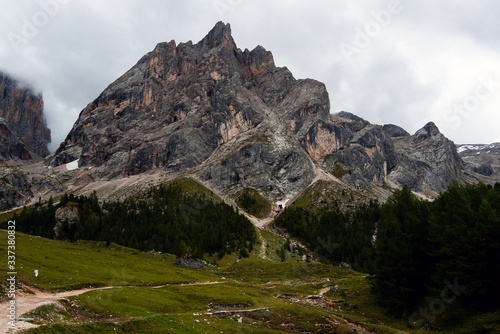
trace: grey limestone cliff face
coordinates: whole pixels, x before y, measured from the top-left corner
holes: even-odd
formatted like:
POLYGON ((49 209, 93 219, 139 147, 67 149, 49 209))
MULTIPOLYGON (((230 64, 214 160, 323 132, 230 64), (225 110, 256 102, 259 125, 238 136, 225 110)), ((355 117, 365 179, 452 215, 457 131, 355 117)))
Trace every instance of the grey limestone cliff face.
POLYGON ((407 132, 407 131, 400 127, 396 125, 392 124, 386 124, 383 126, 383 130, 387 132, 388 132, 391 137, 407 137, 411 135, 407 132))
POLYGON ((0 118, 0 160, 4 161, 10 159, 31 160, 32 156, 24 144, 11 130, 3 118, 0 118))
POLYGON ((404 129, 394 125, 374 125, 353 114, 346 112, 342 112, 330 116, 327 122, 314 123, 303 140, 304 145, 313 159, 319 162, 323 169, 331 172, 336 176, 357 189, 368 189, 374 184, 391 183, 399 186, 408 185, 413 191, 424 191, 435 194, 445 189, 449 183, 454 180, 459 181, 463 179, 464 165, 453 142, 447 139, 431 121, 411 137, 404 129))
POLYGON ((51 134, 45 123, 43 112, 44 103, 41 94, 35 94, 30 88, 20 87, 19 83, 4 73, 0 72, 0 118, 3 118, 13 134, 17 136, 24 144, 28 150, 42 157, 46 157, 49 153, 47 145, 51 142, 51 134))
POLYGON ((50 133, 45 124, 43 116, 43 101, 41 96, 34 93, 31 89, 21 86, 9 76, 0 71, 0 210, 6 210, 18 206, 25 205, 33 195, 30 177, 23 171, 22 167, 40 160, 49 153, 47 146, 50 141, 50 133))
POLYGON ((359 189, 368 189, 373 182, 379 183, 385 181, 389 172, 396 166, 396 154, 391 137, 381 126, 371 124, 365 120, 353 114, 346 112, 341 112, 334 115, 329 115, 325 118, 317 118, 306 131, 298 132, 301 143, 310 155, 323 169, 332 173, 347 183, 359 189))
POLYGON ((327 170, 335 169, 335 164, 338 164, 348 171, 343 180, 359 189, 365 189, 370 187, 371 182, 379 183, 386 182, 388 173, 396 166, 396 153, 391 139, 387 132, 383 131, 381 126, 369 124, 360 131, 355 132, 349 143, 325 159, 324 165, 327 170))
POLYGON ((18 165, 32 162, 32 155, 25 146, 23 142, 12 132, 3 118, 0 118, 0 210, 5 210, 25 204, 27 199, 32 196, 31 190, 31 186, 26 175, 18 165))
POLYGON ((0 210, 7 210, 17 206, 26 204, 27 200, 33 195, 31 191, 31 185, 27 178, 25 173, 19 168, 15 166, 0 166, 0 210))
POLYGON ((398 165, 393 171, 390 176, 390 180, 397 184, 401 185, 406 184, 412 189, 417 191, 430 190, 437 192, 444 190, 451 181, 460 181, 463 173, 464 167, 461 159, 458 154, 455 144, 442 134, 434 123, 430 122, 410 137, 402 137, 394 140, 394 144, 398 153, 398 165))
POLYGON ((236 183, 268 192, 269 197, 303 188, 312 180, 314 167, 307 153, 294 143, 294 135, 282 118, 290 113, 298 116, 316 112, 329 113, 329 99, 324 85, 313 80, 296 80, 288 69, 275 66, 272 54, 260 46, 251 51, 238 49, 231 35, 230 25, 219 22, 199 43, 160 43, 125 74, 105 89, 100 96, 83 110, 73 128, 59 148, 47 161, 55 166, 79 159, 80 166, 93 166, 97 177, 108 179, 157 170, 162 170, 173 173, 191 170, 217 189, 236 183))

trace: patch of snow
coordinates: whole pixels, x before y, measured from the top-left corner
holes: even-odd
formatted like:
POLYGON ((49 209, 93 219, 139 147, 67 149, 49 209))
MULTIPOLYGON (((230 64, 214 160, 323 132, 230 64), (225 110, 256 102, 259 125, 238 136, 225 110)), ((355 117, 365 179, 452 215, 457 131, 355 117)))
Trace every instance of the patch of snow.
POLYGON ((480 150, 485 148, 485 145, 462 145, 457 148, 458 153, 460 153, 469 150, 480 150))
POLYGON ((486 145, 488 144, 481 144, 473 145, 469 144, 465 145, 461 145, 457 146, 457 152, 460 153, 468 150, 477 151, 482 150, 496 148, 494 149, 500 148, 500 147, 499 143, 493 143, 493 144, 486 145))
POLYGON ((285 199, 287 200, 278 201, 276 202, 277 206, 283 208, 283 209, 285 208, 287 203, 288 203, 290 199, 285 199))
POLYGON ((77 170, 79 168, 78 163, 79 163, 79 159, 76 160, 71 162, 67 164, 66 165, 67 170, 70 171, 77 170))
POLYGON ((457 150, 458 153, 461 153, 472 148, 469 148, 472 146, 470 145, 464 145, 457 148, 457 150))

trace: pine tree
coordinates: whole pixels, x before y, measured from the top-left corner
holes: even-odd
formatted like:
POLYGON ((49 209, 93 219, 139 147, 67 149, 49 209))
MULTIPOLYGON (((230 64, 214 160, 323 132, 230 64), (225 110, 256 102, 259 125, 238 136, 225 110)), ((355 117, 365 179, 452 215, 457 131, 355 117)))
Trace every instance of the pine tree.
POLYGON ((430 264, 425 248, 428 230, 427 217, 427 211, 424 204, 414 196, 406 185, 402 190, 396 191, 382 208, 378 227, 375 252, 375 286, 380 304, 387 307, 390 311, 401 316, 405 311, 411 312, 423 297, 426 289, 430 264))

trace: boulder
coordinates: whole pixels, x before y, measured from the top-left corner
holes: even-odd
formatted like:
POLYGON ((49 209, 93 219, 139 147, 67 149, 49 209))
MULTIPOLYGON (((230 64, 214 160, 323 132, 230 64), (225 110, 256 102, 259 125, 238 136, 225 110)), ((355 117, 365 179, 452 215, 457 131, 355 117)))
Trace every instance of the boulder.
POLYGON ((207 265, 207 262, 203 260, 195 258, 185 257, 186 256, 182 257, 177 257, 174 263, 177 265, 193 269, 199 269, 207 265))

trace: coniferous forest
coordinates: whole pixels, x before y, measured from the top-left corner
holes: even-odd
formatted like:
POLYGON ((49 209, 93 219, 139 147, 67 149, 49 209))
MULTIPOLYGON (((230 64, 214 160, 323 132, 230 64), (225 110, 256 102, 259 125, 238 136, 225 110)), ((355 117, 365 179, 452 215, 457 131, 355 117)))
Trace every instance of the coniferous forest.
POLYGON ((322 260, 334 262, 346 262, 352 264, 354 269, 366 272, 372 272, 373 256, 373 236, 376 230, 376 225, 380 215, 380 206, 377 201, 372 201, 367 205, 360 205, 356 210, 342 211, 337 207, 315 213, 305 208, 299 207, 289 207, 274 221, 276 226, 284 229, 294 237, 299 239, 315 252, 316 257, 322 260))
POLYGON ((435 309, 440 308, 451 317, 461 317, 466 310, 487 310, 498 306, 500 298, 500 201, 500 183, 492 187, 481 183, 474 185, 462 185, 453 182, 434 202, 418 199, 408 187, 398 190, 381 206, 373 202, 348 212, 342 212, 336 208, 315 213, 303 208, 288 208, 274 223, 283 228, 315 250, 317 257, 335 262, 344 261, 351 263, 355 269, 370 273, 374 291, 381 305, 394 315, 428 318, 433 315, 423 315, 415 312, 430 302, 435 309))
POLYGON ((151 189, 138 198, 130 198, 122 202, 118 201, 100 204, 95 193, 89 196, 77 196, 65 194, 56 206, 51 199, 45 204, 39 203, 30 208, 23 209, 15 218, 19 231, 54 239, 56 235, 54 228, 56 224, 55 215, 58 208, 75 208, 79 219, 72 223, 65 221, 58 227, 57 239, 72 241, 81 239, 111 242, 133 248, 146 251, 154 250, 183 256, 187 255, 202 258, 204 254, 216 254, 220 257, 227 253, 238 251, 242 254, 247 254, 252 250, 255 239, 254 226, 244 217, 227 204, 215 202, 204 196, 183 194, 180 187, 174 184, 151 189))

